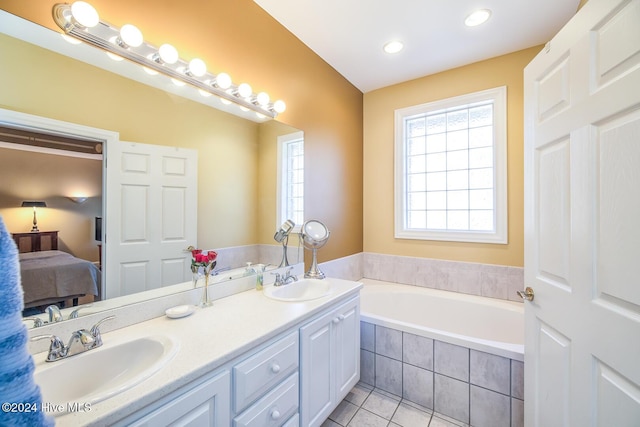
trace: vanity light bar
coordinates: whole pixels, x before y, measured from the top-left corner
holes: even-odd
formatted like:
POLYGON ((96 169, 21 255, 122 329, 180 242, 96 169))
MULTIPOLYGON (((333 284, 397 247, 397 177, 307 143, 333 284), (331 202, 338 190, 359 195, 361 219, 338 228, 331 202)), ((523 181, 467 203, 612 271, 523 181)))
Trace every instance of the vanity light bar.
MULTIPOLYGON (((121 29, 104 21, 99 20, 97 13, 88 3, 78 1, 72 4, 60 3, 53 6, 53 18, 56 23, 65 33, 91 45, 97 47, 181 82, 187 83, 206 93, 214 95, 260 114, 273 118, 284 111, 287 105, 282 101, 269 102, 268 95, 264 93, 254 94, 249 86, 245 83, 238 85, 233 84, 226 73, 213 74, 200 69, 197 73, 189 69, 194 66, 194 59, 190 62, 177 57, 177 52, 171 45, 164 45, 159 48, 142 40, 138 46, 129 45, 121 39, 121 29), (175 61, 162 61, 160 51, 167 46, 175 52, 175 61), (82 12, 88 12, 88 17, 78 16, 78 9, 82 12)), ((195 63, 199 68, 207 66, 198 59, 195 63)), ((123 26, 129 28, 130 24, 123 26)))

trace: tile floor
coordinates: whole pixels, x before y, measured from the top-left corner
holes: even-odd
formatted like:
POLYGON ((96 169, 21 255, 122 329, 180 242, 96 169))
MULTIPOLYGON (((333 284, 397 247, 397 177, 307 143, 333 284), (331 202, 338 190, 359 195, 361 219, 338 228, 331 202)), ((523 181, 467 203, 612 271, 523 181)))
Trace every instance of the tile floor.
POLYGON ((435 413, 431 410, 379 389, 374 388, 364 383, 358 383, 322 425, 322 427, 463 427, 467 425, 443 415, 435 413))

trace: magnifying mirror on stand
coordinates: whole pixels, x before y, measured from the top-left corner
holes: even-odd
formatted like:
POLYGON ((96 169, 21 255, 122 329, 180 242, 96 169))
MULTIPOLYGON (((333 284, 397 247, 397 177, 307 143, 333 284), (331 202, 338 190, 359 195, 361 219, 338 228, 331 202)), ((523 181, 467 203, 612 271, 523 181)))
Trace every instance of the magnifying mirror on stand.
POLYGON ((305 278, 325 279, 324 273, 318 268, 317 261, 317 250, 325 245, 329 238, 330 233, 326 226, 321 222, 317 220, 310 220, 304 223, 300 234, 304 247, 312 251, 312 262, 310 268, 304 275, 305 278))
POLYGON ((278 268, 290 266, 287 257, 287 250, 288 238, 290 233, 293 229, 295 225, 294 221, 287 219, 281 226, 279 230, 275 233, 274 238, 277 242, 282 244, 283 250, 283 256, 280 264, 278 268))

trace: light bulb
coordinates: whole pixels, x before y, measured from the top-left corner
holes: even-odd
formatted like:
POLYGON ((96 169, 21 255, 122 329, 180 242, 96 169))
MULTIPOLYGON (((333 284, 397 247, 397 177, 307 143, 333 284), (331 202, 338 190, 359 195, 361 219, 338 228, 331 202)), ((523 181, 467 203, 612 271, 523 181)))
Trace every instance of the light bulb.
POLYGON ((246 83, 243 83, 238 86, 238 95, 243 98, 245 98, 249 97, 252 93, 252 89, 250 85, 246 83))
POLYGON ((127 46, 132 47, 137 47, 141 45, 143 41, 143 36, 141 32, 138 28, 133 25, 129 24, 125 24, 120 30, 120 38, 127 46))
POLYGON ((256 98, 257 102, 259 105, 264 107, 265 106, 269 103, 270 99, 270 98, 268 94, 264 92, 260 92, 257 96, 256 98))
POLYGON ((400 41, 391 41, 386 43, 383 47, 383 49, 386 53, 393 54, 400 52, 403 48, 404 46, 402 42, 400 41))
POLYGON ((231 78, 228 74, 224 73, 220 73, 216 76, 215 83, 219 88, 225 90, 231 87, 232 82, 231 78))
POLYGON ((158 54, 163 63, 170 64, 174 64, 178 59, 178 53, 176 49, 172 45, 168 44, 162 44, 158 50, 158 54))
POLYGON ((75 21, 79 24, 84 27, 91 28, 97 25, 99 21, 99 16, 95 8, 89 4, 83 1, 75 1, 71 6, 71 13, 75 21))
POLYGON ((281 100, 278 100, 274 102, 273 107, 274 111, 275 111, 278 113, 282 113, 286 110, 286 106, 285 102, 281 100))
POLYGON ((470 14, 465 20, 465 25, 470 27, 477 26, 487 21, 491 15, 491 11, 487 9, 480 9, 470 14))
POLYGON ((188 71, 191 74, 198 77, 203 76, 206 72, 207 68, 206 65, 203 60, 202 60, 198 58, 194 58, 189 62, 188 71))

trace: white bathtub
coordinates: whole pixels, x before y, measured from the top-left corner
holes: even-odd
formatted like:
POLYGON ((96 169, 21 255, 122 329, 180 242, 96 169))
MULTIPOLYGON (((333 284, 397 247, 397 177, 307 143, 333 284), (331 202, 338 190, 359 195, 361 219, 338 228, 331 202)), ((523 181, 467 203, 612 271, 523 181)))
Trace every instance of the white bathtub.
POLYGON ((524 329, 523 304, 515 302, 426 288, 367 279, 361 279, 364 286, 361 292, 361 320, 370 323, 397 330, 521 361, 524 361, 524 329))

